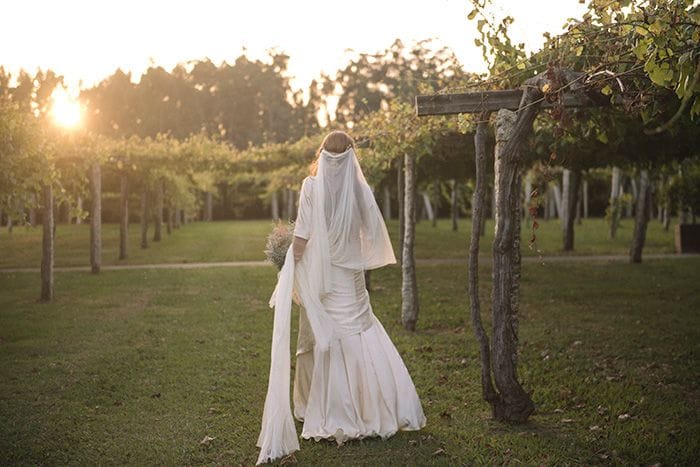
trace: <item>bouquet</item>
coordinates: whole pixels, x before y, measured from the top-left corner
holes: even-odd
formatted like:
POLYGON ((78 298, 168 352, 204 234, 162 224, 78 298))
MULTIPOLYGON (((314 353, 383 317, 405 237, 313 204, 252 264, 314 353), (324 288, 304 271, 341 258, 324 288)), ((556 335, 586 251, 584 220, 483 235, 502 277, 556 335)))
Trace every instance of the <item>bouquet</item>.
POLYGON ((294 225, 290 222, 286 224, 279 221, 275 223, 271 232, 267 237, 266 248, 264 251, 267 260, 277 266, 280 271, 284 264, 287 251, 293 240, 293 235, 294 225))

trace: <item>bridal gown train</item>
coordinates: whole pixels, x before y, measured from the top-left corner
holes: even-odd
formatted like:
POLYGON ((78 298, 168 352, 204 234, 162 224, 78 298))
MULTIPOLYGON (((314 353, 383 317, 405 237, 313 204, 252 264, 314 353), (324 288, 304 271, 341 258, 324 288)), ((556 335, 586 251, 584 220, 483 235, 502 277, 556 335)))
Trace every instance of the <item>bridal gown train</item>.
POLYGON ((349 330, 345 336, 331 343, 330 348, 315 355, 313 348, 313 340, 305 314, 301 314, 294 388, 294 416, 304 421, 302 437, 308 439, 333 438, 340 444, 349 439, 377 436, 386 438, 401 430, 416 430, 425 426, 425 418, 414 385, 402 360, 382 325, 373 314, 365 286, 363 272, 333 266, 332 271, 333 292, 325 299, 326 310, 339 324, 349 330))
POLYGON ((371 191, 364 178, 353 150, 341 154, 321 153, 317 177, 306 177, 302 186, 294 235, 309 241, 301 258, 296 264, 290 247, 271 302, 275 310, 270 376, 261 432, 258 441, 261 451, 258 463, 275 459, 299 449, 289 403, 290 366, 289 345, 289 327, 293 290, 301 304, 293 392, 294 416, 303 422, 302 439, 331 439, 341 444, 347 440, 378 436, 386 439, 400 430, 417 430, 425 426, 426 420, 414 384, 402 359, 382 325, 373 313, 364 278, 364 271, 396 262, 383 219, 371 191))

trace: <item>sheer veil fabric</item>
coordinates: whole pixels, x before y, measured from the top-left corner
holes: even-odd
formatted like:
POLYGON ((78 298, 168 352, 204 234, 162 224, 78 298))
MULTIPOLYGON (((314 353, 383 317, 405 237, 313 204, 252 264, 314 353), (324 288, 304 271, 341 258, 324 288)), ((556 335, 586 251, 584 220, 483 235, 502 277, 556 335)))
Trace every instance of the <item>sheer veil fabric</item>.
POLYGON ((305 178, 302 185, 295 235, 308 240, 303 256, 295 266, 291 246, 269 304, 275 309, 269 381, 258 445, 261 449, 258 464, 276 459, 299 449, 289 398, 290 376, 290 331, 292 295, 295 290, 302 306, 294 387, 294 415, 304 422, 302 438, 329 438, 341 443, 346 439, 373 436, 389 437, 399 430, 417 430, 425 425, 425 418, 414 385, 402 360, 381 324, 373 314, 364 282, 364 271, 396 263, 386 227, 372 192, 365 179, 353 148, 339 154, 322 151, 319 158, 317 176, 305 178))

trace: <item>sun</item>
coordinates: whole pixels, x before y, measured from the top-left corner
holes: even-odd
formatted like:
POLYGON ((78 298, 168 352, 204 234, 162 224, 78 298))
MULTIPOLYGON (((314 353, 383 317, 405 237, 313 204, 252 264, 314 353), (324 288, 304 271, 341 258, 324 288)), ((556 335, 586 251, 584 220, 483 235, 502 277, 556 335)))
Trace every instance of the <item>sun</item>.
POLYGON ((52 100, 51 115, 56 124, 65 128, 74 128, 80 125, 82 118, 82 111, 80 103, 69 95, 65 88, 59 86, 53 91, 51 98, 52 100))

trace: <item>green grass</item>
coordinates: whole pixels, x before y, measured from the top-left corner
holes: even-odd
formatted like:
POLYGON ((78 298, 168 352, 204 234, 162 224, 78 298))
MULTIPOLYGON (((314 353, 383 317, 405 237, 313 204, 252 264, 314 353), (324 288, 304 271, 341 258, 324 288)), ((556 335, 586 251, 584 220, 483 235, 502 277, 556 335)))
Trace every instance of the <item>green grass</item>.
MULTIPOLYGON (((615 239, 609 239, 607 224, 604 219, 584 219, 581 225, 575 225, 575 252, 563 252, 561 225, 558 220, 538 220, 539 226, 536 232, 536 246, 530 250, 528 243, 532 235, 531 227, 523 222, 521 237, 521 249, 524 256, 551 255, 624 255, 629 253, 634 225, 633 219, 623 219, 615 239)), ((467 258, 471 228, 470 220, 460 220, 458 232, 453 232, 451 220, 440 219, 434 228, 429 221, 423 221, 417 224, 415 245, 417 258, 453 258, 458 257, 467 258)), ((644 252, 649 253, 674 253, 674 230, 665 231, 659 222, 649 221, 644 252)), ((481 253, 491 254, 493 237, 493 220, 486 220, 485 233, 480 242, 481 253)), ((389 221, 389 228, 396 247, 398 236, 398 221, 389 221)))
MULTIPOLYGON (((163 238, 161 242, 152 242, 152 228, 149 232, 149 248, 143 250, 140 246, 140 227, 135 224, 130 225, 128 248, 129 256, 127 260, 118 261, 119 243, 119 224, 104 224, 102 227, 103 265, 126 264, 168 263, 264 260, 265 239, 273 225, 271 221, 231 221, 209 223, 201 222, 185 225, 168 236, 163 229, 163 238)), ((34 228, 28 227, 16 227, 11 235, 5 228, 0 234, 0 267, 38 267, 41 260, 41 227, 34 228)), ((89 225, 72 225, 62 224, 57 226, 56 233, 55 262, 56 266, 80 266, 89 264, 89 225)))
MULTIPOLYGON (((129 232, 129 259, 118 261, 118 224, 103 225, 103 265, 124 264, 262 260, 265 239, 272 226, 270 221, 223 221, 210 223, 193 223, 182 227, 169 236, 165 235, 161 242, 151 242, 148 249, 140 249, 140 231, 138 225, 132 225, 129 232)), ((471 225, 469 220, 460 220, 459 231, 453 232, 449 220, 440 220, 434 229, 426 220, 417 225, 416 258, 466 258, 471 225)), ((623 221, 615 240, 608 239, 606 223, 601 219, 588 219, 576 228, 576 252, 566 254, 580 255, 603 254, 627 254, 631 241, 633 222, 630 218, 623 221)), ((21 267, 39 267, 41 255, 41 228, 17 227, 10 235, 5 228, 0 231, 0 268, 21 267)), ((89 264, 89 227, 85 225, 62 225, 57 226, 55 262, 57 266, 80 266, 89 264)), ((560 255, 562 241, 559 221, 541 221, 537 234, 537 246, 543 255, 560 255)), ((645 253, 670 253, 674 252, 673 231, 665 232, 658 222, 653 221, 649 224, 645 253)), ((493 228, 492 221, 487 221, 486 233, 481 242, 482 253, 490 254, 493 228)), ((528 248, 527 241, 532 234, 523 226, 523 255, 538 255, 537 251, 528 248)), ((388 224, 395 248, 398 248, 398 222, 394 220, 388 224)))
MULTIPOLYGON (((398 434, 387 441, 369 440, 352 442, 340 448, 331 443, 304 441, 296 457, 300 465, 363 465, 546 464, 692 464, 700 457, 700 373, 699 258, 677 261, 648 261, 640 265, 604 262, 524 264, 520 321, 520 373, 538 408, 526 425, 510 426, 491 421, 487 405, 480 398, 478 351, 468 321, 465 269, 458 265, 425 265, 418 267, 421 313, 416 334, 405 333, 400 326, 400 271, 394 266, 373 273, 373 306, 409 367, 429 420, 425 430, 398 434)), ((266 389, 272 316, 266 304, 276 277, 272 266, 227 269, 114 271, 95 276, 87 273, 61 273, 56 276, 56 302, 37 304, 38 281, 35 273, 0 273, 0 458, 3 464, 200 464, 253 465, 258 453, 255 447, 266 389), (198 443, 207 435, 215 438, 207 447, 198 443)), ((484 269, 481 276, 484 301, 490 294, 487 283, 491 271, 484 269)))

